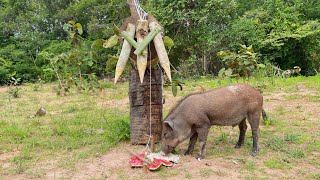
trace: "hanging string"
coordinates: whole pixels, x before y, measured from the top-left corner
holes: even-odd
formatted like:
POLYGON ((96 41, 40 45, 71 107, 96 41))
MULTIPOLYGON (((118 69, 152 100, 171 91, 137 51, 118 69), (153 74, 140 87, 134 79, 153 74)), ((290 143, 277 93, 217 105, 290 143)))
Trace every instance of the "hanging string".
POLYGON ((133 0, 133 5, 135 6, 136 10, 136 11, 138 14, 140 20, 146 20, 146 19, 148 15, 149 14, 145 11, 144 10, 142 7, 141 9, 140 2, 139 0, 133 0))
POLYGON ((152 80, 151 76, 152 72, 151 63, 151 54, 150 43, 148 47, 150 54, 149 52, 150 56, 149 54, 150 59, 149 68, 150 73, 149 74, 149 88, 150 86, 149 91, 149 132, 150 130, 149 134, 149 138, 148 143, 149 145, 152 135, 152 110, 151 112, 152 108, 152 80))
POLYGON ((151 86, 152 88, 152 80, 151 73, 152 75, 151 65, 151 61, 152 55, 151 57, 151 52, 150 43, 148 46, 148 51, 150 52, 149 55, 150 62, 149 63, 149 136, 148 140, 146 144, 146 147, 141 151, 144 152, 146 150, 151 153, 153 152, 151 151, 149 146, 151 142, 152 132, 152 91, 151 86))

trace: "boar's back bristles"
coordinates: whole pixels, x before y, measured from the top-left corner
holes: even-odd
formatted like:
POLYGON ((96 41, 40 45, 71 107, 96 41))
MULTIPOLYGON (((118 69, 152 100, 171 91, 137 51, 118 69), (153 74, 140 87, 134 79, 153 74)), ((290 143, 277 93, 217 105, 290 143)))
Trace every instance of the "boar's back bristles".
POLYGON ((201 94, 206 93, 202 91, 200 92, 194 92, 184 97, 176 102, 176 103, 171 109, 167 115, 164 120, 166 120, 168 116, 172 114, 173 112, 184 100, 193 95, 201 94))

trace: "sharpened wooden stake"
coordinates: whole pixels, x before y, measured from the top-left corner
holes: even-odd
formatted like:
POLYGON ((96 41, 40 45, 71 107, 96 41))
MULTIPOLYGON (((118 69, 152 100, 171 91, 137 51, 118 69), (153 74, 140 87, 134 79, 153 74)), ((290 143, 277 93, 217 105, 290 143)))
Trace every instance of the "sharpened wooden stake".
MULTIPOLYGON (((117 81, 121 75, 125 68, 127 62, 130 55, 131 49, 132 47, 126 39, 125 39, 123 43, 122 49, 120 54, 119 59, 117 63, 115 75, 114 85, 117 81)), ((128 23, 126 31, 128 32, 128 36, 132 38, 134 37, 135 31, 135 25, 128 23)))
MULTIPOLYGON (((153 40, 155 47, 160 63, 161 66, 165 71, 170 81, 171 83, 172 81, 171 76, 170 63, 167 52, 165 48, 164 43, 162 39, 162 37, 160 33, 158 33, 154 38, 153 40)), ((149 26, 151 30, 153 30, 158 28, 161 26, 156 22, 150 22, 149 26)))
MULTIPOLYGON (((140 55, 137 55, 137 66, 140 79, 140 82, 143 83, 144 76, 147 65, 147 56, 148 56, 147 52, 147 48, 146 48, 142 51, 144 52, 140 55)), ((142 43, 146 37, 148 33, 148 21, 146 20, 138 20, 137 23, 136 36, 138 44, 142 43)))
POLYGON ((155 150, 155 139, 153 135, 151 135, 151 147, 150 148, 151 152, 154 152, 155 150))
MULTIPOLYGON (((148 173, 148 168, 147 163, 144 162, 143 165, 143 169, 144 173, 148 173)), ((145 156, 146 158, 147 154, 145 151, 145 156)))
POLYGON ((143 163, 143 171, 146 175, 148 172, 148 168, 147 164, 143 163))

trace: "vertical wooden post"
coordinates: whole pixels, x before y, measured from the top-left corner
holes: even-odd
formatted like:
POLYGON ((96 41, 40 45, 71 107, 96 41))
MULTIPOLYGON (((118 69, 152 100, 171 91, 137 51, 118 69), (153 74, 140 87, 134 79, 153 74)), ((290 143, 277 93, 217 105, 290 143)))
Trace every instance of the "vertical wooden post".
POLYGON ((150 132, 150 127, 151 129, 151 134, 157 143, 161 139, 162 123, 162 107, 163 109, 162 100, 162 74, 161 69, 151 69, 151 128, 150 126, 150 76, 150 72, 146 72, 143 83, 140 82, 138 71, 132 68, 129 75, 129 89, 130 111, 130 135, 132 144, 144 144, 148 143, 150 132))

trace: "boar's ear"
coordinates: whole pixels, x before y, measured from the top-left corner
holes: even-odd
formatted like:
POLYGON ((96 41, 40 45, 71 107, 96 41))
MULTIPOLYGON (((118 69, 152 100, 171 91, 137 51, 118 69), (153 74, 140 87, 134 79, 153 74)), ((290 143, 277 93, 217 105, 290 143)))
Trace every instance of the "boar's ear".
POLYGON ((174 125, 172 121, 168 120, 163 122, 167 127, 168 127, 172 129, 174 128, 174 125))

